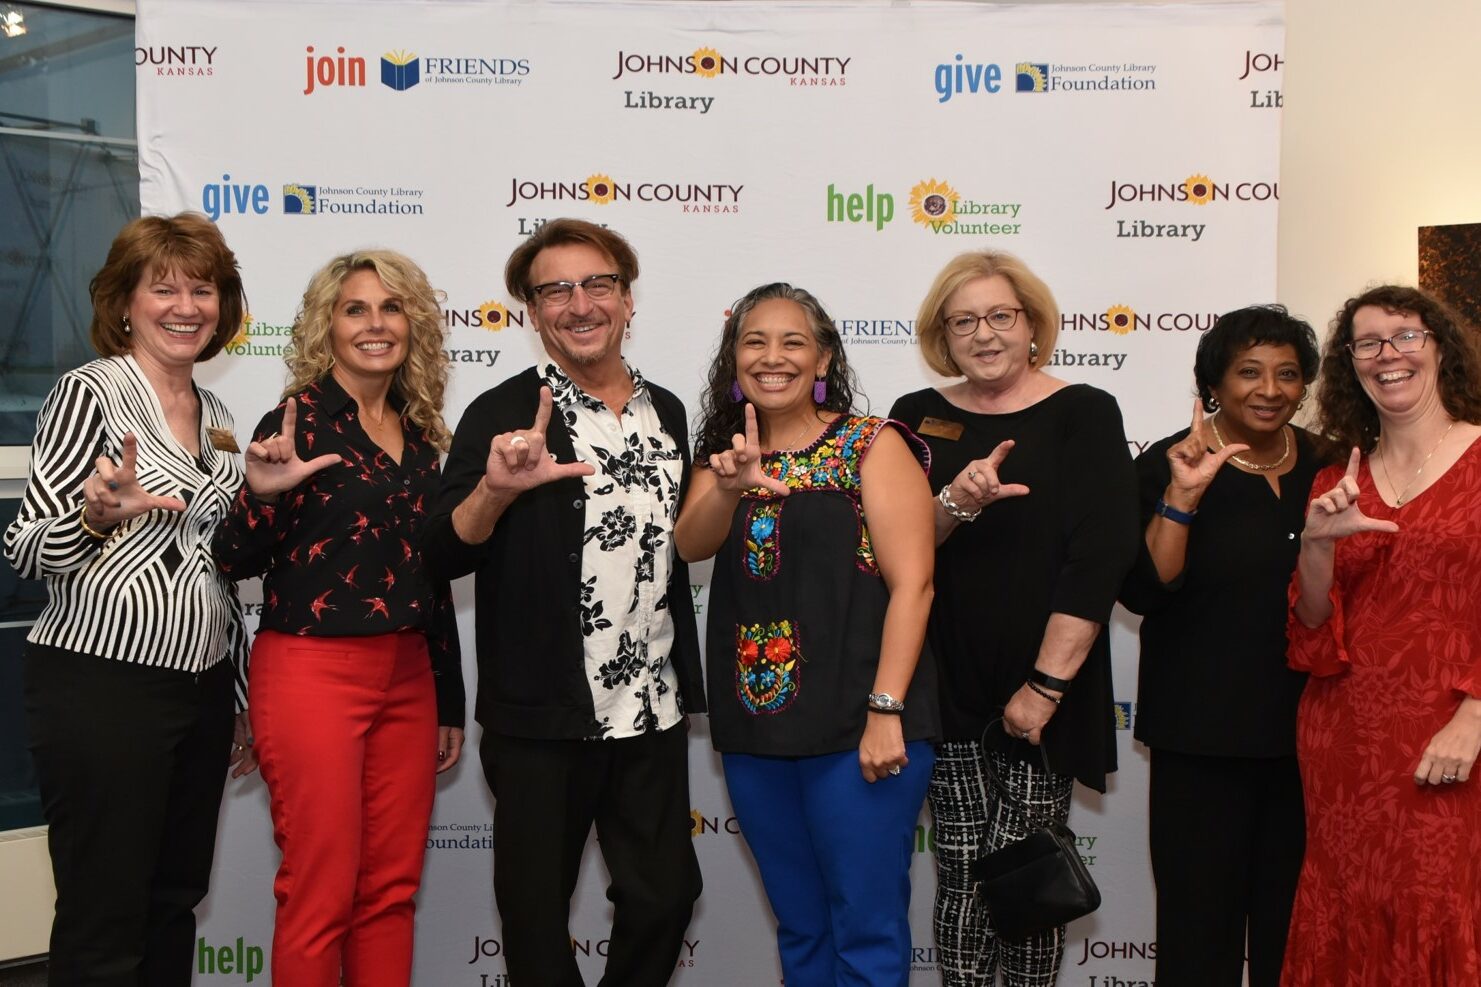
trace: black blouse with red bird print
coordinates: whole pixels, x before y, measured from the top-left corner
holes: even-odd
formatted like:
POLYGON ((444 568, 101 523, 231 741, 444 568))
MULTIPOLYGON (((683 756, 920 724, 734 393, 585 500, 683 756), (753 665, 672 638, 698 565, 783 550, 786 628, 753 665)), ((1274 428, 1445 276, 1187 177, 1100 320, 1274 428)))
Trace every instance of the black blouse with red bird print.
MULTIPOLYGON (((330 375, 297 393, 296 446, 303 460, 335 452, 342 459, 270 503, 257 499, 244 482, 213 542, 213 553, 223 573, 237 581, 263 575, 263 604, 258 629, 313 637, 349 637, 418 630, 426 634, 436 685, 440 725, 463 727, 465 706, 458 633, 448 582, 427 574, 418 545, 429 507, 440 487, 439 453, 417 426, 401 417, 405 445, 400 464, 371 440, 359 424, 357 404, 330 375)), ((282 403, 259 422, 254 441, 280 432, 284 409, 282 403)))

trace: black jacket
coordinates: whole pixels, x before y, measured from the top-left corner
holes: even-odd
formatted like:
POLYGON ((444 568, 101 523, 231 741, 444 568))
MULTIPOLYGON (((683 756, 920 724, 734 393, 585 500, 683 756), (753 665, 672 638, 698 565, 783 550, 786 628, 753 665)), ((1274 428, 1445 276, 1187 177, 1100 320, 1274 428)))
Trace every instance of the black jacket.
MULTIPOLYGON (((450 579, 475 571, 476 640, 478 675, 475 717, 485 730, 504 735, 538 739, 582 739, 600 735, 585 666, 579 607, 586 496, 581 478, 562 479, 522 493, 502 515, 489 539, 482 546, 463 543, 452 526, 451 516, 484 475, 491 440, 497 434, 530 426, 537 410, 542 379, 533 367, 481 395, 468 407, 458 425, 444 470, 442 491, 426 529, 422 551, 428 566, 450 579)), ((685 712, 705 711, 699 648, 687 564, 675 557, 668 592, 675 634, 671 658, 685 712)), ((687 493, 690 459, 685 409, 677 396, 648 382, 648 391, 664 429, 675 439, 684 460, 679 503, 687 493)), ((547 429, 547 449, 562 463, 575 462, 573 439, 556 413, 547 429)))

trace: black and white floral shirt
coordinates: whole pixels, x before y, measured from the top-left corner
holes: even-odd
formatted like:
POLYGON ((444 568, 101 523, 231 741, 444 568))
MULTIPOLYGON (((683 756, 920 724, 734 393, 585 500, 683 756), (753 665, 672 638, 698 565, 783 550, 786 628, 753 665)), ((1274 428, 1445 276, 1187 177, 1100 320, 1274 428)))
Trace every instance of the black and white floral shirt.
POLYGON ((577 458, 598 471, 584 478, 586 497, 580 604, 586 669, 602 738, 620 738, 670 728, 683 718, 674 669, 668 661, 674 644, 674 624, 666 593, 674 558, 673 529, 678 513, 682 460, 676 440, 664 431, 641 374, 629 366, 634 392, 620 415, 581 389, 546 355, 539 370, 572 438, 577 458))

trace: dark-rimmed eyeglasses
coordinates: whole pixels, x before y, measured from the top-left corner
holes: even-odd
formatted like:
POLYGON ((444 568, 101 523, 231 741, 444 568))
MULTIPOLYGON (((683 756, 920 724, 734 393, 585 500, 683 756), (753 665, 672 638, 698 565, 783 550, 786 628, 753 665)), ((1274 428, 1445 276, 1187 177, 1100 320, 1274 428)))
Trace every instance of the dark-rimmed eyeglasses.
POLYGON ((963 312, 952 313, 945 316, 943 321, 947 329, 954 335, 967 336, 975 333, 979 322, 985 321, 989 329, 999 332, 1009 331, 1015 326, 1019 315, 1025 309, 1012 307, 999 307, 983 315, 963 312))
POLYGON ((623 280, 622 275, 617 273, 591 275, 578 282, 562 281, 554 281, 531 287, 531 293, 539 302, 554 306, 562 306, 570 302, 577 287, 581 288, 588 298, 598 301, 609 296, 623 280))
POLYGON ((1426 344, 1427 337, 1434 335, 1433 331, 1427 330, 1407 330, 1388 338, 1367 338, 1345 344, 1354 360, 1369 360, 1377 357, 1385 344, 1390 345, 1397 353, 1410 353, 1422 350, 1426 344))

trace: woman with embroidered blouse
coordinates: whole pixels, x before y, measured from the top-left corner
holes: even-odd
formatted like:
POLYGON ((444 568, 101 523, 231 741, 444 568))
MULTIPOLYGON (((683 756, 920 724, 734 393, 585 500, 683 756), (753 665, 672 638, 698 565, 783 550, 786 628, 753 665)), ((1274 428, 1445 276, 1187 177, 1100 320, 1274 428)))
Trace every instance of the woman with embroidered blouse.
POLYGON ((932 593, 933 522, 924 447, 909 431, 886 419, 852 414, 853 388, 838 330, 818 301, 806 291, 778 282, 756 288, 734 304, 709 373, 692 482, 675 530, 676 548, 687 562, 714 556, 707 644, 711 732, 740 828, 757 864, 776 920, 782 969, 786 983, 906 985, 910 973, 909 867, 914 830, 931 772, 937 723, 934 672, 923 642, 932 593))

